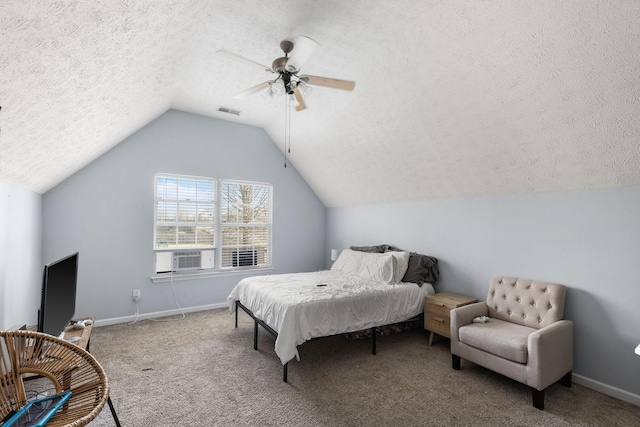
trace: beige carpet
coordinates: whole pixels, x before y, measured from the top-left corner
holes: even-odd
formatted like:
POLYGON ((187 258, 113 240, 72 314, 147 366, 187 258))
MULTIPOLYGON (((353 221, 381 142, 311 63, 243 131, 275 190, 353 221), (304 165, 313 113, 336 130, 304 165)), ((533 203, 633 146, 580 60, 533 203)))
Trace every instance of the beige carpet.
MULTIPOLYGON (((274 339, 261 329, 259 336, 259 351, 253 351, 253 321, 241 312, 239 329, 234 329, 234 317, 224 309, 188 314, 185 320, 167 322, 142 321, 133 325, 117 325, 94 328, 90 349, 106 370, 111 388, 111 396, 122 425, 126 427, 164 426, 515 426, 640 426, 640 408, 575 384, 570 389, 557 384, 547 389, 544 412, 533 408, 529 388, 465 361, 460 372, 451 369, 448 339, 440 339, 429 348, 426 333, 418 329, 378 338, 378 355, 371 355, 369 339, 347 340, 340 336, 311 341, 299 347, 301 361, 290 363, 288 384, 282 381, 282 367, 273 350, 274 339)), ((114 426, 107 406, 90 427, 114 426)))

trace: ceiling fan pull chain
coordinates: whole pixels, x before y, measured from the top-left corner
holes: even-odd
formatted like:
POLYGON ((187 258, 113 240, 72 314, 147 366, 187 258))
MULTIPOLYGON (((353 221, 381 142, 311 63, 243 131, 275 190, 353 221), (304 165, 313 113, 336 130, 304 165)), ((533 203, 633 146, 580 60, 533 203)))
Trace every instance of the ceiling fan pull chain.
POLYGON ((288 153, 291 153, 291 100, 290 95, 286 95, 288 98, 288 102, 287 100, 288 106, 287 110, 288 118, 288 153))
POLYGON ((284 122, 285 126, 284 132, 285 130, 284 137, 284 154, 285 158, 284 167, 285 169, 287 166, 287 158, 288 140, 287 142, 288 134, 287 130, 288 128, 287 124, 288 120, 288 113, 287 115, 288 109, 288 99, 286 95, 285 96, 285 100, 284 104, 285 108, 284 115, 285 113, 285 118, 284 122))

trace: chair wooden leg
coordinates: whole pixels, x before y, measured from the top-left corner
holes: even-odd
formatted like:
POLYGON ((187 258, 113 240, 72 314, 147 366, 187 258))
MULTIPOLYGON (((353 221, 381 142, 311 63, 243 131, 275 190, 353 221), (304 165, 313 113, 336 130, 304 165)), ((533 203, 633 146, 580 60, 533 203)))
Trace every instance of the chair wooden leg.
POLYGON ((538 390, 534 388, 531 388, 532 392, 532 396, 533 404, 534 407, 540 410, 544 410, 544 390, 538 390))
POLYGON ((459 356, 452 354, 452 368, 455 370, 460 370, 461 368, 461 360, 460 356, 459 356))
POLYGON ((563 376, 560 380, 560 383, 564 386, 570 388, 572 384, 572 371, 569 371, 568 373, 563 376))

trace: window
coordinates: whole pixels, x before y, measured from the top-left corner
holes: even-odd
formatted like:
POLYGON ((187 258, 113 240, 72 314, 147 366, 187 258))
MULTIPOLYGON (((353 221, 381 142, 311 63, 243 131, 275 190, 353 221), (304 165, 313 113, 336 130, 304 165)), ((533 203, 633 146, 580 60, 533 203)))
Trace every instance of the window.
POLYGON ((179 248, 183 249, 192 248, 213 248, 215 244, 215 220, 216 182, 208 179, 185 177, 156 176, 156 212, 155 249, 179 248))
POLYGON ((155 180, 154 247, 157 273, 181 270, 231 270, 271 266, 272 206, 272 184, 212 179, 211 178, 157 174, 155 180))
POLYGON ((223 181, 221 195, 221 209, 222 247, 221 266, 225 268, 230 267, 240 267, 250 265, 270 265, 271 217, 271 185, 223 181))

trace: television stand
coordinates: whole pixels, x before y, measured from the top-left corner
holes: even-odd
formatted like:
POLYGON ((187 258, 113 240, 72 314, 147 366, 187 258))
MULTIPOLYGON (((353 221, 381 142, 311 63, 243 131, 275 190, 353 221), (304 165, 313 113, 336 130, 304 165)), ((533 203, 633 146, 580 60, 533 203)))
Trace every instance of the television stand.
MULTIPOLYGON (((92 331, 95 321, 95 316, 82 319, 72 319, 69 325, 65 329, 62 339, 75 345, 90 353, 90 340, 92 331), (82 320, 91 320, 91 324, 87 324, 83 329, 74 329, 73 324, 82 320)), ((115 423, 117 427, 121 427, 120 423, 110 397, 109 397, 107 401, 110 410, 115 423)), ((36 329, 36 327, 30 327, 30 329, 36 329)))
POLYGON ((72 343, 85 350, 90 352, 90 339, 95 318, 93 317, 82 319, 72 319, 69 326, 66 327, 62 338, 66 341, 72 343), (74 329, 73 324, 82 320, 91 320, 91 324, 85 325, 84 329, 74 329))

